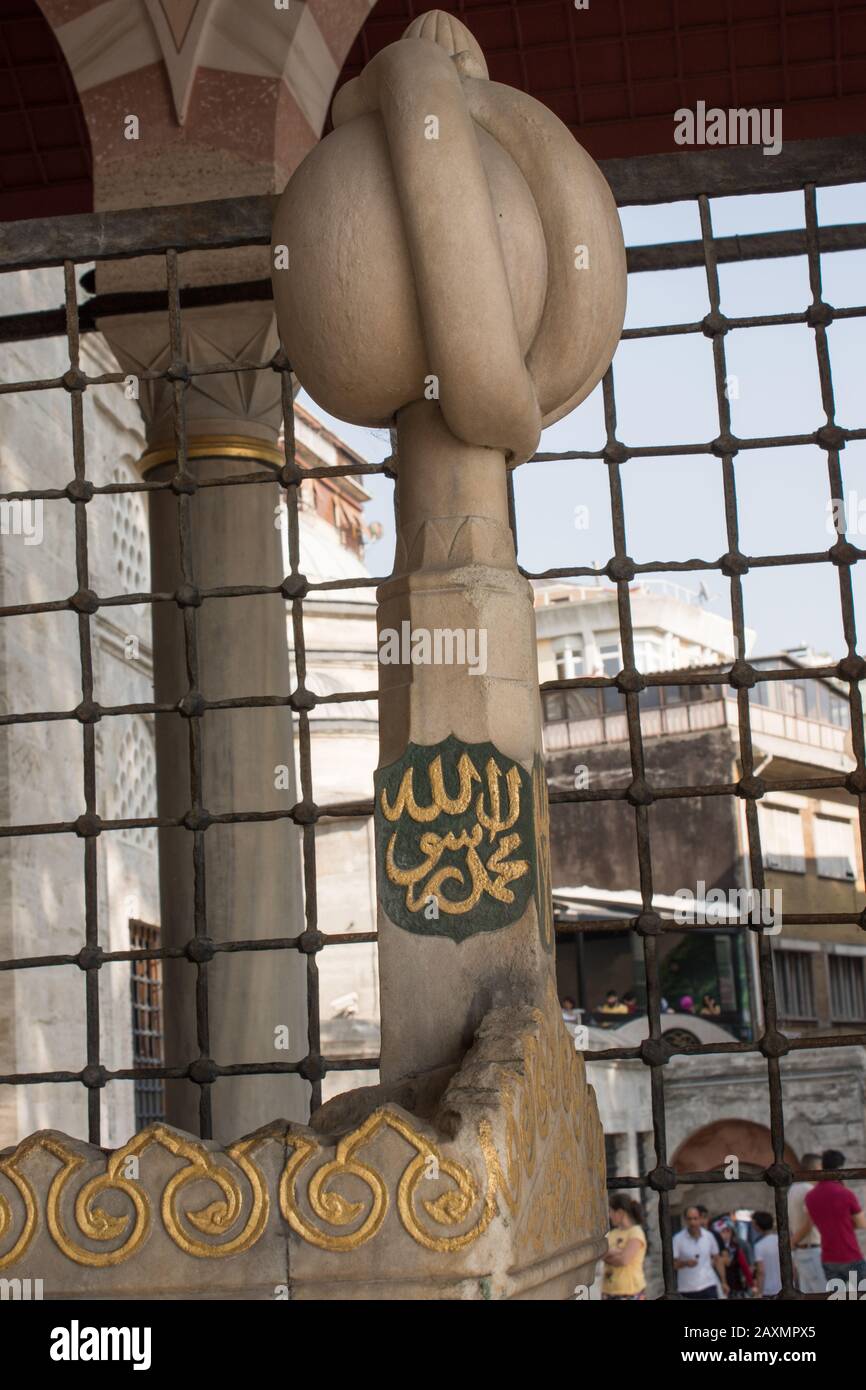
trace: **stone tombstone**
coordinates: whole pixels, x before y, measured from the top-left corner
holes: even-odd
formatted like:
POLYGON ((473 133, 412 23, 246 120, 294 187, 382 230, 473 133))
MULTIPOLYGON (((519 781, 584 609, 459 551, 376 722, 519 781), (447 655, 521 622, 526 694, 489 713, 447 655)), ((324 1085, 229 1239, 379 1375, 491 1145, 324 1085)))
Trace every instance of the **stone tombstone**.
MULTIPOLYGON (((613 197, 597 166, 550 111, 526 94, 490 81, 481 47, 458 18, 435 10, 419 18, 336 94, 332 132, 309 154, 290 181, 275 215, 273 284, 281 338, 298 379, 324 410, 356 424, 391 428, 395 439, 398 532, 394 575, 379 587, 380 759, 375 785, 383 1085, 458 1069, 491 1010, 509 1021, 528 1005, 556 1032, 562 1028, 555 993, 547 811, 531 587, 517 569, 508 505, 508 472, 534 454, 542 431, 586 398, 609 365, 624 319, 626 274, 623 241, 613 197)), ((593 1149, 598 1122, 579 1058, 571 1058, 582 1091, 575 1119, 580 1143, 593 1149)), ((597 1236, 604 1230, 602 1162, 588 1178, 597 1236)))
POLYGON ((375 782, 382 1019, 381 1084, 337 1096, 302 1125, 277 1120, 226 1146, 197 1140, 170 1125, 152 1125, 111 1154, 54 1132, 38 1133, 0 1155, 0 1277, 44 1281, 44 1296, 419 1300, 587 1298, 607 1229, 604 1147, 594 1094, 561 1017, 555 990, 547 817, 531 589, 517 569, 508 506, 508 471, 530 459, 543 428, 564 416, 594 388, 609 364, 624 320, 625 255, 613 198, 597 167, 550 111, 522 92, 489 81, 483 53, 455 17, 431 11, 375 57, 334 99, 334 128, 296 169, 279 203, 274 224, 274 290, 281 338, 300 382, 328 412, 355 423, 394 429, 398 519, 395 573, 380 587, 380 763, 375 782))

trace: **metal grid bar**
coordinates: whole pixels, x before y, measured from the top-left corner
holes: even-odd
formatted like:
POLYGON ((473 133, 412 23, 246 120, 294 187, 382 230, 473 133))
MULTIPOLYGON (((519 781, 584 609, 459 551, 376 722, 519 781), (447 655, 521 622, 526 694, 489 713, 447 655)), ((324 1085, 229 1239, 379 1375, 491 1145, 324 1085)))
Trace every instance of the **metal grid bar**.
POLYGON ((306 955, 306 979, 308 1022, 308 1051, 299 1071, 311 1085, 311 1111, 321 1105, 323 1069, 321 1054, 319 980, 316 955, 327 939, 318 930, 315 823, 318 816, 313 787, 310 712, 317 700, 306 687, 307 667, 303 614, 303 598, 308 589, 306 578, 300 573, 300 512, 299 489, 303 475, 295 460, 294 413, 290 371, 287 360, 281 373, 281 396, 285 423, 284 442, 286 462, 283 470, 287 509, 290 573, 283 587, 291 602, 295 668, 297 684, 292 696, 292 708, 297 713, 301 799, 294 811, 294 821, 302 827, 302 843, 306 929, 298 939, 298 949, 306 955))
MULTIPOLYGON (((715 241, 717 262, 726 264, 757 259, 783 258, 807 253, 806 233, 803 229, 722 237, 715 241)), ((79 331, 83 334, 99 331, 100 321, 113 316, 167 310, 167 295, 159 291, 132 292, 96 295, 79 305, 79 331)), ((682 241, 662 244, 627 247, 626 258, 629 273, 704 266, 702 241, 682 241)), ((272 299, 271 280, 264 279, 211 286, 193 286, 180 290, 182 309, 272 299)), ((63 308, 0 316, 0 342, 26 341, 61 333, 66 325, 63 308)), ((819 248, 823 254, 866 247, 866 223, 856 223, 817 228, 819 248)), ((731 328, 809 322, 805 312, 728 319, 731 328)), ((654 326, 626 330, 621 337, 626 339, 704 331, 702 321, 690 324, 654 326)), ((88 384, 103 384, 124 379, 118 372, 88 377, 88 384)), ((865 310, 855 307, 836 310, 836 317, 861 316, 865 310)), ((189 367, 190 376, 213 373, 213 366, 189 367)), ((159 372, 141 372, 140 380, 159 379, 159 372)), ((248 363, 248 370, 264 369, 267 363, 248 363)), ((91 272, 82 277, 82 286, 91 288, 91 272)), ((46 389, 42 382, 33 384, 32 389, 46 389)))
MULTIPOLYGON (((59 1082, 86 1085, 90 1140, 99 1143, 99 1090, 113 1080, 189 1079, 200 1086, 200 1129, 205 1138, 211 1134, 211 1088, 221 1077, 295 1071, 311 1083, 313 1105, 320 1103, 322 1078, 331 1070, 374 1070, 378 1059, 321 1055, 317 954, 328 946, 376 940, 376 932, 322 933, 318 921, 315 832, 317 821, 369 817, 373 801, 316 805, 312 774, 310 714, 320 704, 377 699, 375 690, 317 696, 308 689, 302 606, 308 593, 375 586, 379 579, 310 583, 300 571, 299 488, 308 478, 390 473, 389 463, 301 469, 295 460, 291 368, 282 351, 267 363, 243 363, 243 369, 279 371, 286 425, 283 469, 197 481, 186 469, 185 393, 195 375, 239 371, 239 365, 214 362, 194 371, 183 362, 178 254, 193 247, 247 244, 263 239, 250 231, 268 200, 246 200, 250 204, 203 228, 199 213, 158 210, 157 228, 134 213, 117 218, 96 259, 115 259, 156 251, 165 255, 172 366, 144 377, 173 382, 177 471, 171 479, 96 487, 85 477, 83 391, 123 380, 123 373, 86 377, 79 366, 80 315, 73 269, 95 255, 63 256, 69 370, 60 378, 1 384, 0 394, 66 388, 71 398, 74 476, 67 488, 4 493, 6 500, 68 499, 74 506, 77 590, 70 598, 0 608, 0 618, 72 609, 78 616, 83 699, 75 709, 4 714, 0 725, 77 719, 82 725, 85 813, 74 821, 0 827, 2 837, 76 833, 85 839, 85 938, 81 951, 0 961, 0 971, 75 965, 85 972, 87 1057, 85 1069, 0 1075, 3 1086, 59 1082), (191 815, 102 821, 96 814, 95 725, 101 719, 141 713, 181 716, 176 706, 146 702, 100 708, 93 700, 90 617, 101 607, 177 602, 171 592, 98 596, 89 589, 86 507, 95 495, 173 488, 177 507, 183 581, 193 587, 191 495, 201 486, 276 486, 284 490, 288 509, 290 573, 279 587, 240 585, 200 591, 203 598, 281 593, 292 605, 296 686, 284 695, 208 701, 198 695, 198 641, 195 606, 184 606, 184 639, 189 690, 195 695, 188 717, 191 815), (104 952, 98 944, 96 839, 103 831, 183 825, 191 834, 195 937, 206 937, 205 838, 208 824, 262 822, 288 818, 302 830, 306 926, 298 935, 214 943, 213 952, 298 950, 307 956, 308 1050, 301 1062, 216 1064, 209 1058, 208 961, 197 961, 196 1026, 199 1056, 184 1066, 137 1066, 109 1071, 100 1062, 98 970, 113 961, 154 962, 187 956, 184 947, 104 952), (287 811, 202 813, 202 739, 208 710, 288 705, 297 717, 301 800, 287 811)), ((709 196, 733 191, 722 176, 710 194, 697 190, 702 240, 676 252, 677 264, 692 264, 699 244, 707 278, 711 312, 699 323, 630 329, 626 338, 701 332, 712 339, 719 422, 718 437, 692 445, 628 446, 618 439, 613 367, 603 385, 606 441, 602 450, 537 455, 529 464, 549 459, 602 460, 608 469, 615 552, 604 571, 616 586, 624 668, 616 675, 544 682, 542 690, 616 688, 624 697, 632 778, 629 787, 551 793, 552 804, 624 800, 633 808, 642 907, 638 915, 584 920, 570 931, 633 929, 642 937, 650 1035, 638 1048, 611 1048, 591 1055, 597 1058, 639 1058, 650 1068, 655 1165, 647 1174, 610 1176, 609 1187, 650 1187, 658 1193, 666 1294, 673 1295, 670 1193, 687 1182, 726 1182, 724 1173, 677 1174, 668 1163, 663 1067, 671 1056, 761 1053, 766 1058, 774 1161, 764 1175, 774 1190, 786 1298, 794 1295, 785 1195, 794 1174, 786 1167, 780 1060, 786 1053, 866 1043, 864 1032, 787 1039, 778 1030, 770 941, 756 929, 764 1032, 758 1041, 676 1047, 666 1042, 661 1029, 658 937, 673 927, 654 912, 649 808, 655 800, 724 795, 744 799, 753 885, 764 886, 757 803, 767 790, 839 789, 857 797, 862 837, 866 836, 866 753, 859 682, 866 677, 866 662, 858 655, 850 567, 866 554, 843 536, 826 552, 747 556, 740 551, 733 458, 742 450, 812 443, 826 450, 831 498, 843 495, 838 451, 850 440, 866 438, 866 428, 844 430, 836 425, 826 327, 836 318, 866 315, 866 306, 833 311, 821 298, 820 255, 837 244, 818 226, 814 182, 805 183, 805 232, 795 235, 808 256, 812 301, 804 312, 728 320, 722 312, 717 265, 742 256, 742 239, 713 239, 709 196), (742 577, 749 569, 818 563, 837 566, 847 655, 839 664, 798 670, 798 677, 835 678, 848 688, 856 771, 787 780, 755 777, 748 692, 759 682, 791 679, 790 669, 754 669, 746 660, 742 577), (689 453, 713 454, 722 468, 728 550, 716 559, 636 564, 629 558, 620 468, 628 460, 689 453), (813 329, 826 424, 812 434, 747 439, 733 437, 725 384, 725 335, 731 330, 770 323, 806 323, 813 329), (729 579, 737 657, 729 669, 642 675, 635 667, 630 587, 638 574, 719 570, 729 579), (646 780, 639 697, 645 687, 702 683, 735 690, 743 774, 738 782, 655 788, 646 780)), ((49 228, 30 223, 41 260, 14 238, 0 236, 0 271, 55 263, 49 228)), ((808 913, 785 915, 796 924, 866 923, 866 913, 808 913)), ((598 576, 594 568, 574 567, 545 570, 537 578, 598 576)), ((643 184, 640 198, 628 196, 636 174, 620 172, 626 201, 651 201, 643 184)), ((756 238, 750 250, 756 255, 779 254, 771 238, 756 238)), ((642 269, 662 268, 673 248, 645 257, 642 269)), ((861 228, 833 229, 858 246, 861 228)), ((508 476, 511 526, 516 526, 513 478, 508 476)), ((68 248, 71 227, 61 227, 58 242, 68 248)), ((865 1167, 840 1175, 864 1179, 865 1167)), ((718 160, 700 167, 726 170, 718 160)), ((837 168, 826 181, 842 182, 837 168)))
MULTIPOLYGON (((81 672, 82 711, 89 711, 93 706, 93 667, 90 623, 95 597, 89 587, 88 536, 86 506, 89 499, 84 442, 83 397, 84 384, 81 380, 76 288, 73 262, 64 263, 66 333, 70 366, 65 379, 70 398, 74 479, 70 486, 73 493, 77 590, 69 604, 78 614, 79 651, 81 672)), ((78 833, 84 837, 85 951, 88 958, 98 947, 98 902, 96 828, 96 761, 95 724, 88 718, 82 718, 84 815, 79 818, 78 833)), ((105 1083, 99 1055, 100 1021, 98 980, 94 972, 85 965, 86 1037, 86 1063, 81 1079, 87 1089, 88 1133, 91 1144, 100 1144, 100 1088, 105 1083)))

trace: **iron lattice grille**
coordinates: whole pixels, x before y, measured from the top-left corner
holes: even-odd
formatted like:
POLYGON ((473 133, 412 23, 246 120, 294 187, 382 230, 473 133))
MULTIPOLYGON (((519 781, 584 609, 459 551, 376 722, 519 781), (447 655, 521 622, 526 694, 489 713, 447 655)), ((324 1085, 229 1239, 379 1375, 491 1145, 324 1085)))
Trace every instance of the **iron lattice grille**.
MULTIPOLYGON (((318 805, 312 785, 310 712, 319 705, 376 700, 376 690, 318 695, 308 689, 303 602, 311 591, 375 587, 379 578, 311 582, 300 572, 299 493, 306 478, 393 473, 388 463, 300 469, 295 460, 291 366, 282 350, 270 361, 190 366, 181 357, 181 307, 268 297, 267 283, 180 291, 177 258, 186 251, 268 243, 272 200, 261 198, 7 226, 0 235, 0 271, 63 265, 65 309, 0 319, 0 341, 18 341, 62 331, 69 346, 69 368, 61 377, 0 384, 0 394, 66 389, 71 409, 73 477, 66 488, 6 492, 6 501, 68 500, 73 508, 77 589, 70 597, 0 608, 0 618, 69 609, 77 614, 82 697, 75 709, 2 714, 0 724, 76 719, 82 730, 84 811, 76 820, 0 827, 2 837, 77 834, 84 842, 85 935, 79 952, 0 960, 0 970, 76 967, 84 973, 87 1062, 82 1070, 0 1075, 0 1086, 52 1082, 85 1085, 90 1141, 100 1143, 100 1090, 115 1080, 192 1079, 200 1088, 200 1134, 212 1136, 211 1089, 221 1076, 297 1072, 311 1083, 313 1106, 320 1102, 322 1076, 331 1071, 374 1069, 379 1059, 321 1055, 317 955, 332 945, 375 941, 375 933, 322 933, 318 922, 315 835, 318 821, 371 817, 373 800, 318 805), (290 693, 208 701, 198 690, 197 606, 180 603, 191 698, 182 704, 97 705, 94 696, 90 618, 102 607, 178 602, 173 594, 95 595, 90 588, 87 507, 95 495, 170 489, 175 495, 182 573, 187 596, 194 587, 190 500, 199 487, 270 486, 286 493, 290 570, 280 586, 221 586, 219 598, 280 593, 291 604, 296 685, 290 693), (208 952, 161 946, 108 952, 98 945, 97 836, 130 828, 184 828, 190 837, 195 894, 194 937, 208 937, 204 885, 208 826, 282 819, 301 827, 305 899, 305 929, 296 936, 208 943, 208 952), (172 383, 178 472, 171 479, 95 486, 87 477, 83 420, 84 391, 125 380, 122 372, 87 376, 80 368, 80 335, 107 314, 162 309, 169 315, 172 367, 140 373, 140 379, 172 383), (298 950, 306 957, 308 1049, 300 1061, 220 1065, 210 1060, 207 953, 298 950), (112 962, 159 961, 183 957, 196 972, 197 1057, 186 1066, 106 1070, 100 1059, 99 969, 112 962), (285 420, 285 463, 272 471, 195 480, 187 469, 185 393, 195 376, 241 370, 279 372, 285 420), (202 802, 202 750, 209 710, 289 705, 297 719, 300 799, 292 809, 205 814, 202 802), (183 818, 100 819, 96 809, 96 724, 134 712, 187 718, 192 805, 183 818), (77 305, 75 265, 157 253, 165 259, 167 294, 115 295, 77 305)), ((630 249, 630 271, 705 265, 711 311, 700 322, 629 329, 624 339, 702 333, 711 338, 720 429, 715 439, 688 444, 643 446, 618 439, 613 365, 603 380, 606 443, 601 450, 536 455, 528 464, 554 459, 600 462, 608 470, 615 551, 604 571, 616 586, 623 667, 617 674, 545 681, 541 690, 614 690, 624 699, 632 774, 628 788, 553 791, 551 803, 623 800, 633 809, 642 909, 636 916, 582 920, 579 930, 631 931, 643 942, 650 1036, 638 1047, 605 1049, 593 1058, 639 1058, 650 1070, 655 1164, 639 1175, 613 1174, 609 1188, 650 1188, 657 1193, 665 1290, 675 1295, 670 1194, 680 1184, 726 1182, 723 1171, 677 1174, 668 1162, 663 1071, 670 1056, 757 1053, 766 1058, 773 1158, 763 1177, 774 1191, 785 1297, 794 1296, 786 1197, 789 1182, 808 1176, 786 1167, 780 1058, 791 1051, 866 1044, 866 1032, 788 1039, 778 1028, 771 941, 756 928, 764 1030, 756 1041, 671 1046, 661 1034, 658 936, 671 928, 653 909, 650 806, 660 798, 739 797, 745 802, 752 884, 762 890, 765 877, 756 807, 766 791, 843 790, 858 802, 861 842, 866 821, 866 754, 860 681, 866 678, 866 663, 857 650, 851 567, 866 556, 842 534, 828 551, 780 555, 745 555, 740 549, 733 458, 742 450, 815 443, 826 452, 830 499, 843 496, 839 452, 849 440, 866 439, 866 428, 846 429, 837 425, 826 328, 836 318, 866 316, 866 306, 834 310, 822 300, 820 252, 866 245, 863 226, 819 228, 814 186, 866 178, 863 143, 837 152, 810 143, 801 159, 785 150, 772 174, 746 150, 612 163, 606 169, 620 204, 698 198, 701 242, 630 249), (847 684, 856 768, 849 775, 773 780, 755 777, 748 692, 758 681, 790 680, 790 669, 755 669, 746 659, 742 577, 751 569, 816 563, 836 566, 847 655, 836 665, 800 669, 799 676, 835 677, 847 684), (620 468, 628 459, 704 453, 718 458, 724 485, 727 552, 716 559, 635 563, 628 555, 620 468), (804 323, 813 329, 825 422, 813 433, 761 438, 734 438, 726 389, 725 335, 734 328, 804 323), (629 587, 638 574, 717 571, 729 579, 737 658, 724 670, 641 675, 636 664, 629 587), (668 684, 731 687, 736 693, 742 774, 737 782, 653 787, 646 775, 639 705, 641 689, 668 684), (802 253, 808 255, 812 300, 804 311, 728 319, 721 310, 719 261, 802 253), (801 187, 805 202, 805 231, 714 240, 709 198, 737 192, 774 190, 801 187)), ((785 914, 789 923, 818 926, 843 922, 866 926, 866 912, 785 914)), ((523 574, 538 579, 597 576, 596 568, 570 567, 523 574)), ((866 1179, 866 1168, 851 1168, 833 1176, 866 1179)), ((514 492, 510 478, 510 518, 516 535, 514 492)), ((218 592, 198 589, 202 600, 218 592)))

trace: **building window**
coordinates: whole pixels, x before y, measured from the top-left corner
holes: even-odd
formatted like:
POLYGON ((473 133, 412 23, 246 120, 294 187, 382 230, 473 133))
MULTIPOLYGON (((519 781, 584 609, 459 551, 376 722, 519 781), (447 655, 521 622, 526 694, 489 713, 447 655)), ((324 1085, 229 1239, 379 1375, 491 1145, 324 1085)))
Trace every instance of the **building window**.
MULTIPOLYGON (((599 661, 604 675, 610 677, 618 674, 622 666, 622 659, 619 641, 600 644, 598 649, 599 661)), ((625 708, 624 698, 615 687, 605 687, 602 691, 602 701, 604 713, 622 713, 625 708)))
POLYGON ((564 697, 565 692, 557 691, 543 692, 542 701, 545 723, 549 724, 564 721, 566 717, 566 713, 564 697))
POLYGON ((589 689, 543 692, 544 719, 546 724, 568 721, 576 722, 599 717, 601 711, 600 700, 601 691, 589 689))
MULTIPOLYGON (((131 962, 132 1042, 133 1068, 160 1067, 164 1065, 163 1040, 161 963, 159 959, 139 959, 131 962)), ((164 1083, 161 1078, 139 1078, 134 1081, 135 1119, 136 1131, 165 1118, 164 1083)), ((130 942, 132 950, 154 950, 160 947, 160 932, 157 926, 137 920, 130 920, 130 942)))
POLYGON ((567 636, 557 640, 555 646, 557 679, 563 680, 576 678, 583 674, 583 652, 581 639, 577 636, 567 636))
POLYGON ((606 1176, 609 1180, 619 1175, 619 1160, 625 1135, 616 1133, 610 1134, 606 1132, 604 1136, 605 1150, 606 1176))
POLYGON ((634 641, 635 662, 637 669, 643 673, 657 672, 663 670, 663 648, 660 640, 656 637, 636 635, 634 641))
POLYGON ((850 708, 846 700, 832 694, 829 698, 829 722, 841 728, 850 728, 850 708))
POLYGON ((863 957, 832 954, 828 957, 830 986, 831 1016, 834 1021, 861 1021, 866 1019, 866 980, 863 957))
POLYGON ((856 880, 855 833, 854 822, 816 815, 814 826, 816 865, 818 876, 851 881, 856 880))
POLYGON ((812 953, 792 950, 780 950, 773 953, 774 980, 780 1016, 787 1019, 814 1020, 816 1017, 812 963, 812 953))
MULTIPOLYGON (((147 716, 134 715, 125 728, 116 751, 117 763, 113 782, 109 792, 112 817, 121 820, 138 820, 154 817, 156 813, 156 790, 155 746, 153 727, 147 716)), ((157 846, 156 829, 133 825, 120 831, 120 839, 125 843, 155 854, 157 846)))
POLYGON ((806 691, 802 682, 786 683, 785 688, 790 700, 791 713, 799 717, 806 717, 808 713, 806 691))
POLYGON ((795 873, 805 873, 806 863, 802 818, 799 812, 778 807, 759 804, 758 814, 763 863, 766 868, 795 873))
POLYGON ((599 660, 604 676, 615 676, 621 668, 622 663, 620 646, 618 642, 609 642, 599 645, 598 652, 599 660))

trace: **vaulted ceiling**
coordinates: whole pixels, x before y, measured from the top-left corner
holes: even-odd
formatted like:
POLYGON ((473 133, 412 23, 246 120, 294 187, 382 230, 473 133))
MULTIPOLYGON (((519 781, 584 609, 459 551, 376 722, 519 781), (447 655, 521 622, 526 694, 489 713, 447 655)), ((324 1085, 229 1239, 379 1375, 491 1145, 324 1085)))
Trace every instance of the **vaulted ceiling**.
POLYGON ((92 189, 90 143, 78 95, 65 59, 50 26, 35 0, 4 0, 0 9, 0 221, 92 210, 92 189))
MULTIPOLYGON (((523 88, 555 111, 596 159, 678 150, 673 138, 673 112, 702 100, 716 107, 782 107, 784 139, 791 140, 866 131, 866 4, 861 0, 590 0, 583 10, 572 0, 462 0, 447 2, 436 7, 458 14, 482 45, 493 80, 523 88)), ((338 84, 357 74, 376 51, 399 38, 410 19, 432 7, 428 0, 377 0, 348 56, 338 84)))
MULTIPOLYGON (((554 110, 597 159, 675 150, 673 112, 703 100, 710 106, 781 107, 785 141, 866 131, 866 0, 589 0, 584 9, 578 0, 447 0, 438 7, 459 15, 477 37, 487 57, 492 78, 525 89, 554 110)), ((90 141, 78 96, 61 50, 37 0, 3 0, 0 9, 0 220, 82 211, 92 208, 90 141)), ((356 74, 376 51, 400 37, 410 19, 432 7, 431 0, 381 0, 372 8, 346 58, 337 86, 356 74)), ((163 0, 166 23, 190 25, 199 12, 198 0, 163 0)), ((42 0, 62 13, 72 0, 42 0)), ((309 0, 317 16, 324 0, 309 0)), ((327 0, 331 11, 344 0, 327 0)))

